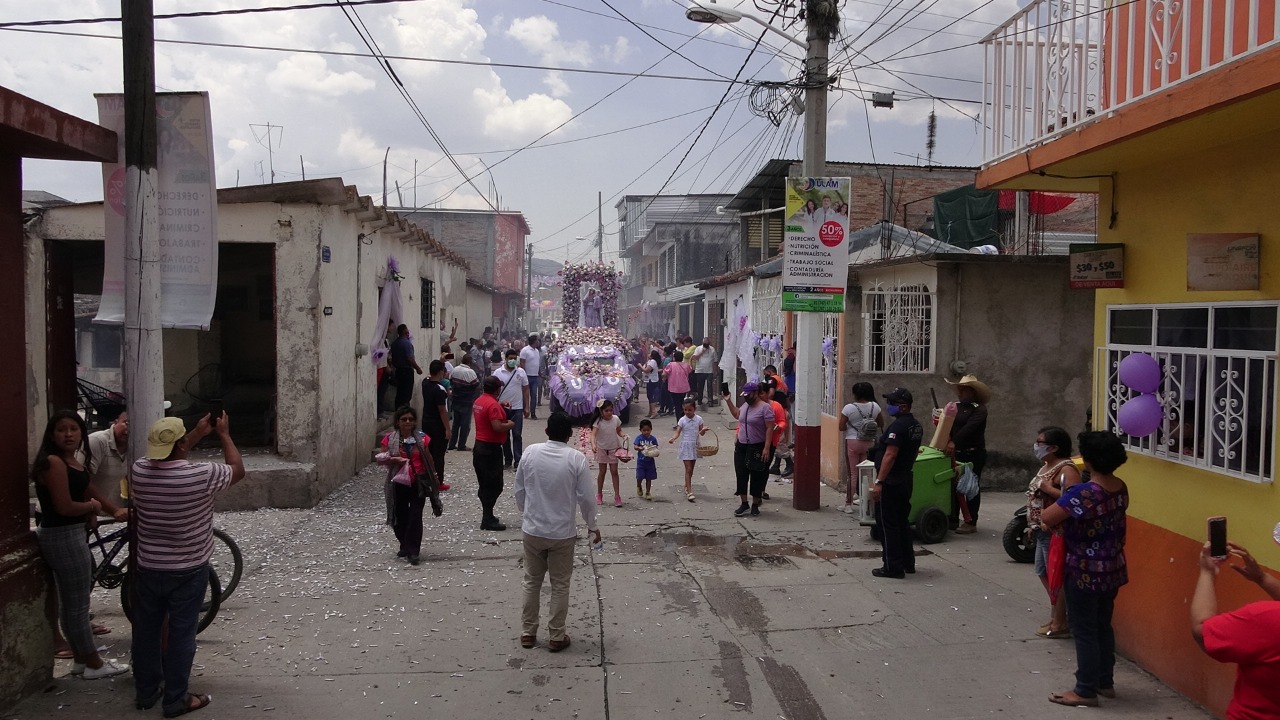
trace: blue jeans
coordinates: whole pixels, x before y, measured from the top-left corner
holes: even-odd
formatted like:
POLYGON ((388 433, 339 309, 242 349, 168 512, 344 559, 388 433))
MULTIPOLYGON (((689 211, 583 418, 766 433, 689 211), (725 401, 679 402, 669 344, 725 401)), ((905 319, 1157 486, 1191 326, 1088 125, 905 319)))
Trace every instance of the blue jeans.
POLYGON ((452 424, 451 439, 449 445, 449 449, 459 449, 466 448, 466 444, 471 432, 473 409, 473 402, 461 403, 455 402, 452 406, 452 424))
POLYGON ((507 409, 507 418, 515 423, 514 427, 508 432, 508 441, 503 447, 504 464, 509 465, 519 463, 523 448, 522 437, 523 422, 524 418, 523 409, 507 409))
POLYGON ((536 411, 540 404, 541 396, 541 378, 531 374, 528 378, 531 408, 530 406, 530 414, 535 415, 536 411))
POLYGON ((1110 689, 1114 687, 1115 639, 1112 623, 1112 617, 1117 590, 1101 593, 1093 593, 1078 589, 1072 579, 1068 577, 1063 588, 1067 605, 1068 622, 1075 644, 1077 659, 1076 683, 1074 692, 1081 697, 1089 698, 1096 697, 1099 689, 1110 689))
POLYGON ((196 638, 199 616, 209 579, 209 566, 202 565, 196 568, 177 571, 160 571, 137 567, 130 574, 133 581, 132 655, 136 697, 139 701, 150 699, 164 683, 163 707, 167 713, 186 707, 190 674, 196 650, 196 638), (167 618, 168 622, 167 643, 162 643, 163 627, 167 618))

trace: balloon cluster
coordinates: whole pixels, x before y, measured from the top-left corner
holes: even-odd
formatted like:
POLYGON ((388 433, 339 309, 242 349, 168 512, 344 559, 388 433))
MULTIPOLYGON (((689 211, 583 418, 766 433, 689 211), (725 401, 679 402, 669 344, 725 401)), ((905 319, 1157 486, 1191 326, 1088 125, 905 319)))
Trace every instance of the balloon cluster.
POLYGON ((1117 411, 1117 421, 1122 431, 1131 436, 1140 437, 1150 435, 1159 429, 1164 418, 1164 409, 1159 398, 1155 393, 1159 389, 1163 374, 1159 364, 1152 356, 1144 353, 1133 353, 1124 358, 1118 365, 1118 377, 1121 383, 1138 394, 1122 404, 1117 411))

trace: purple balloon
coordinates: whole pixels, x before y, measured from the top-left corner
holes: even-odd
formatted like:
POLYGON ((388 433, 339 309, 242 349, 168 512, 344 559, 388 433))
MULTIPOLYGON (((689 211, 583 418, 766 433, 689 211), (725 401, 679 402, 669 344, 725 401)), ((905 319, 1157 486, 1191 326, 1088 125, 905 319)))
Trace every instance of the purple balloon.
POLYGON ((1159 400, 1155 395, 1143 394, 1132 398, 1120 406, 1117 413, 1117 421, 1122 431, 1131 436, 1142 437, 1154 433, 1160 426, 1164 416, 1164 410, 1159 400))
POLYGON ((1134 353, 1127 356, 1119 363, 1118 370, 1119 380, 1130 389, 1142 394, 1154 393, 1158 390, 1162 379, 1162 372, 1158 362, 1150 355, 1143 353, 1134 353))

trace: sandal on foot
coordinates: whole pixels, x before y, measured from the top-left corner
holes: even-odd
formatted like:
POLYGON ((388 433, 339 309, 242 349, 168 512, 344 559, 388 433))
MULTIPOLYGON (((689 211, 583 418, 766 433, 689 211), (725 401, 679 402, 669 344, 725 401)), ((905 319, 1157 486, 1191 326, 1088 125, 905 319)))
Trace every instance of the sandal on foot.
POLYGON ((111 628, 103 625, 98 625, 96 624, 92 626, 92 634, 96 636, 104 635, 109 634, 112 632, 111 628))
POLYGON ((184 706, 175 711, 168 711, 167 709, 164 713, 164 718, 173 718, 205 708, 212 702, 212 698, 211 694, 188 694, 184 706))
POLYGON ((1073 692, 1067 692, 1065 693, 1051 693, 1048 698, 1051 703, 1072 707, 1097 707, 1099 702, 1097 697, 1087 698, 1080 696, 1073 692))
POLYGON ((53 657, 56 659, 74 659, 74 651, 69 647, 56 650, 53 657))
POLYGON ((1063 628, 1055 630, 1051 628, 1036 632, 1038 636, 1050 639, 1066 639, 1071 638, 1071 631, 1067 628, 1063 628))
POLYGON ((687 499, 690 503, 695 501, 695 497, 694 493, 691 492, 687 494, 687 499))

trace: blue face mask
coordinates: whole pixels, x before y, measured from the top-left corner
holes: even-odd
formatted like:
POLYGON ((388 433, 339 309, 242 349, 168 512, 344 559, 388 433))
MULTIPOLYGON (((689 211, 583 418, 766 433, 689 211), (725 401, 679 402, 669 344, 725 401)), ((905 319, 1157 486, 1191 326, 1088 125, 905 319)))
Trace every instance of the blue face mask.
POLYGON ((893 417, 898 415, 900 411, 900 406, 896 405, 889 405, 886 407, 886 411, 889 416, 893 417))

